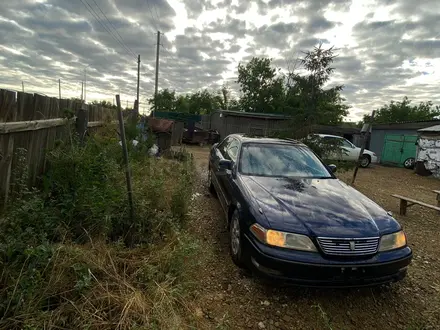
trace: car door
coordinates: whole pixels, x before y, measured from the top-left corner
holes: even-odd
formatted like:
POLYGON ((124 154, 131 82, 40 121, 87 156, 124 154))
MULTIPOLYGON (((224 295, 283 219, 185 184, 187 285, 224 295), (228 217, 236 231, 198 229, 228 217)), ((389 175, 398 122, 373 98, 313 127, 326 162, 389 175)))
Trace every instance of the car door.
POLYGON ((342 147, 344 155, 343 156, 343 160, 351 161, 355 161, 358 159, 360 151, 360 148, 355 147, 354 145, 347 140, 346 139, 342 139, 342 147))
POLYGON ((234 173, 237 169, 237 160, 240 148, 240 140, 233 138, 229 144, 228 143, 227 149, 224 157, 232 162, 232 170, 226 170, 222 177, 224 190, 226 199, 227 199, 227 203, 228 207, 234 197, 234 186, 235 182, 234 173))
POLYGON ((226 159, 227 151, 228 147, 232 140, 232 137, 226 137, 220 144, 215 147, 211 149, 209 170, 211 171, 211 177, 221 205, 224 210, 227 210, 228 200, 225 193, 224 178, 226 174, 225 171, 219 168, 219 161, 225 159, 226 159))
POLYGON ((342 160, 346 160, 346 152, 342 147, 335 149, 334 146, 342 144, 341 143, 341 139, 331 136, 324 136, 322 139, 324 143, 324 148, 326 148, 325 145, 332 150, 328 155, 327 158, 329 159, 341 161, 342 160))

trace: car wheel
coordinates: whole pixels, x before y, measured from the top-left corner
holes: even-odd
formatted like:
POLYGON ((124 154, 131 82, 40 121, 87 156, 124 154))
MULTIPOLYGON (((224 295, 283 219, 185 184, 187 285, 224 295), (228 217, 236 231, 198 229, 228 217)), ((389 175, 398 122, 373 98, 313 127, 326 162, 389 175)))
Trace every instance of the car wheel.
POLYGON ((242 234, 240 226, 240 221, 239 214, 238 210, 235 210, 231 218, 229 234, 230 233, 230 252, 233 262, 238 266, 245 269, 246 264, 244 254, 242 242, 242 234))
POLYGON ((412 158, 407 158, 404 162, 403 164, 406 169, 413 169, 415 165, 415 158, 411 157, 412 158))
POLYGON ((369 156, 367 155, 363 155, 360 162, 360 166, 364 168, 368 167, 370 164, 371 160, 369 156))

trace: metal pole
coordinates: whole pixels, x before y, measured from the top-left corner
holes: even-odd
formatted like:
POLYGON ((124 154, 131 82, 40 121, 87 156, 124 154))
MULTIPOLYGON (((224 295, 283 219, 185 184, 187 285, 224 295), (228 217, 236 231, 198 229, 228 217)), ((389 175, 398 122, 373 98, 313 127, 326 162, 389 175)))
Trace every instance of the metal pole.
POLYGON ((81 92, 81 101, 85 100, 84 99, 83 97, 84 95, 84 82, 80 82, 82 83, 81 92))
POLYGON ((120 132, 121 141, 125 166, 126 178, 128 197, 129 206, 130 214, 130 219, 133 219, 134 213, 133 207, 132 188, 130 169, 128 157, 128 152, 126 142, 125 130, 122 111, 121 107, 120 96, 116 94, 116 99, 118 111, 118 116, 120 132))
POLYGON ((84 83, 84 103, 86 103, 86 92, 87 76, 87 72, 86 74, 87 66, 84 70, 85 74, 84 73, 85 78, 84 83))
POLYGON ((154 119, 154 112, 155 112, 157 108, 157 103, 156 105, 157 100, 158 90, 158 86, 159 68, 159 56, 160 38, 160 31, 157 31, 157 39, 156 60, 156 64, 155 83, 155 89, 154 100, 155 100, 154 104, 153 117, 154 119))
POLYGON ((24 82, 22 80, 22 91, 24 94, 24 82))
POLYGON ((59 78, 59 100, 61 100, 61 81, 59 78))
POLYGON ((356 166, 354 171, 352 180, 351 185, 354 185, 355 180, 357 175, 358 169, 360 165, 366 145, 366 143, 370 134, 370 130, 374 119, 375 111, 373 111, 370 117, 369 122, 367 126, 366 131, 364 134, 362 145, 359 156, 357 161, 356 166))
POLYGON ((140 65, 141 61, 140 59, 140 55, 138 55, 138 68, 137 85, 137 99, 136 97, 137 102, 137 106, 135 110, 135 111, 138 116, 139 112, 139 98, 140 80, 140 65))

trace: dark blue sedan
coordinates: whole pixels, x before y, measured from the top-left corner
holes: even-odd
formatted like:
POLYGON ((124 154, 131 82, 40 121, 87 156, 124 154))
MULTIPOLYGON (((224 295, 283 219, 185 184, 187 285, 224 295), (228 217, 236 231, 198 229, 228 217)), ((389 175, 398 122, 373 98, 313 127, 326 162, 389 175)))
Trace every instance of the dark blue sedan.
POLYGON ((238 266, 248 268, 266 277, 286 280, 300 285, 315 286, 352 286, 373 285, 397 281, 404 278, 413 253, 407 244, 406 237, 399 223, 381 207, 359 192, 336 178, 333 173, 337 168, 332 165, 326 165, 304 144, 289 140, 255 138, 234 134, 212 147, 209 162, 209 179, 210 189, 216 192, 226 217, 229 230, 231 257, 238 266))

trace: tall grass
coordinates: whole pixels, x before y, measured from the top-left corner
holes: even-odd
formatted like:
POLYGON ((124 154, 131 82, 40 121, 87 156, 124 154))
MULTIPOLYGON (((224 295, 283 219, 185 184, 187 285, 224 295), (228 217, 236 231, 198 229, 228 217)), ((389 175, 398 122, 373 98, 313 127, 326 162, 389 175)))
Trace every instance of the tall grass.
MULTIPOLYGON (((191 160, 180 161, 147 157, 146 146, 130 150, 134 192, 135 217, 130 219, 129 214, 120 147, 112 129, 108 128, 90 138, 82 148, 74 139, 66 144, 61 144, 48 155, 48 172, 43 176, 41 189, 28 189, 26 185, 26 169, 22 169, 15 182, 13 199, 0 220, 0 329, 48 329, 52 328, 105 329, 184 329, 191 320, 186 295, 190 292, 192 268, 197 261, 198 243, 185 230, 185 221, 192 190, 193 170, 191 160)), ((26 161, 21 159, 24 167, 26 161)))

